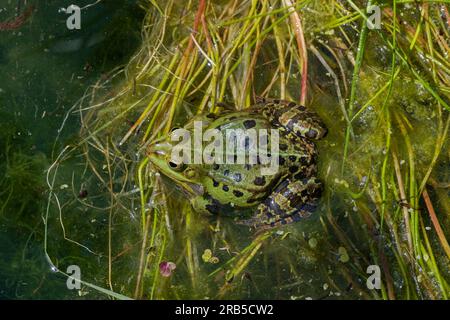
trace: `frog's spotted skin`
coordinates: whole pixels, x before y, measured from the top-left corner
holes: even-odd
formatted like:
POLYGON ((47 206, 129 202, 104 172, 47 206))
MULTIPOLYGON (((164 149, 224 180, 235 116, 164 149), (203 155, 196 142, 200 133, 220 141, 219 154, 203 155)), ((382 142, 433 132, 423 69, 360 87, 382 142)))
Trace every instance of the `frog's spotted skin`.
MULTIPOLYGON (((189 196, 191 203, 196 211, 214 214, 223 214, 234 215, 247 208, 253 209, 254 215, 249 219, 238 222, 259 229, 266 229, 294 222, 309 216, 315 208, 322 190, 322 184, 316 177, 317 152, 313 141, 324 137, 327 131, 317 114, 292 102, 268 99, 260 99, 257 104, 243 111, 227 112, 221 115, 211 114, 195 117, 183 128, 192 131, 194 121, 203 121, 203 130, 216 129, 223 133, 228 129, 267 129, 270 142, 270 129, 277 128, 280 134, 279 145, 279 169, 274 175, 261 175, 262 164, 190 164, 180 167, 169 166, 171 145, 167 143, 150 146, 149 151, 150 160, 161 172, 176 182, 189 196)), ((204 147, 210 142, 204 142, 204 147)))
POLYGON ((290 134, 311 139, 321 139, 327 134, 327 130, 322 121, 315 112, 307 110, 306 107, 297 105, 293 102, 273 99, 259 99, 259 103, 256 107, 260 106, 260 108, 265 116, 275 124, 280 126, 290 134))
POLYGON ((241 221, 240 223, 252 226, 256 226, 260 229, 266 229, 295 222, 308 217, 315 210, 317 201, 322 191, 322 184, 315 178, 305 179, 297 181, 293 181, 289 179, 282 182, 265 201, 258 206, 256 215, 248 220, 241 221))

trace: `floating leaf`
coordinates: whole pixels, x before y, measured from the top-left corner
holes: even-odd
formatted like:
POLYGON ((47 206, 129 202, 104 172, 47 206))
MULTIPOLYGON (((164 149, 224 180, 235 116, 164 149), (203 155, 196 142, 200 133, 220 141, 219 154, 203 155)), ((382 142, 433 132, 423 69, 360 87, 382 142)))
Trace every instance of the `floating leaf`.
POLYGON ((209 262, 212 257, 212 251, 210 249, 206 249, 205 251, 204 249, 204 252, 202 256, 202 260, 205 262, 209 262))
POLYGON ((212 255, 212 251, 210 249, 206 249, 203 254, 202 256, 202 260, 206 263, 210 263, 215 264, 219 262, 219 258, 212 255))
POLYGON ((212 257, 209 259, 209 263, 216 264, 219 262, 219 258, 217 257, 212 257))

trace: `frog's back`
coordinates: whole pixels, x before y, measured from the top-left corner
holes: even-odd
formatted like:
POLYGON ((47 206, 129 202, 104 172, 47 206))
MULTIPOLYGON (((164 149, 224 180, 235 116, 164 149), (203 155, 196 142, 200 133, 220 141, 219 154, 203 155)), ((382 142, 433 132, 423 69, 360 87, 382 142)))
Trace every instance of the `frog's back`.
MULTIPOLYGON (((222 163, 218 163, 208 164, 203 166, 204 173, 208 176, 209 179, 205 179, 206 189, 209 194, 225 197, 234 205, 241 207, 246 207, 253 206, 266 197, 271 188, 278 182, 283 172, 277 172, 272 175, 263 175, 261 170, 263 166, 258 156, 252 164, 248 156, 250 149, 255 151, 256 156, 260 146, 261 141, 269 141, 269 145, 267 149, 270 153, 270 148, 271 130, 273 127, 270 122, 261 115, 244 111, 238 112, 231 112, 225 115, 219 117, 210 123, 207 129, 216 129, 222 134, 224 155, 222 163), (235 148, 227 148, 227 143, 234 143, 235 148), (268 136, 259 140, 259 134, 268 136), (234 133, 242 135, 238 139, 234 133), (238 130, 242 130, 240 134, 238 130)), ((206 146, 212 142, 205 142, 206 146)))

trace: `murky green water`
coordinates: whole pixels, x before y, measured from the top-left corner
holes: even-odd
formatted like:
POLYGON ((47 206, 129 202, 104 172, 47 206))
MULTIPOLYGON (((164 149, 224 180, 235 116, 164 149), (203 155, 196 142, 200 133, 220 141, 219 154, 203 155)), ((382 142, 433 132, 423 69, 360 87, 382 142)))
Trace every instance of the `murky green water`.
MULTIPOLYGON (((59 277, 50 271, 50 267, 43 254, 43 228, 41 214, 45 207, 46 195, 45 171, 62 144, 68 143, 79 130, 79 121, 77 116, 69 116, 63 131, 59 131, 69 109, 103 74, 127 62, 139 43, 140 25, 144 14, 134 1, 104 1, 83 10, 81 30, 68 30, 66 26, 67 14, 57 12, 72 3, 71 1, 26 1, 28 5, 34 5, 35 11, 25 23, 15 30, 0 30, 0 178, 2 187, 0 205, 0 298, 20 298, 31 299, 54 298, 73 298, 78 296, 77 292, 67 290, 64 278, 59 277)), ((6 0, 0 3, 0 22, 15 18, 17 6, 21 11, 27 7, 24 1, 6 0)), ((76 1, 81 8, 95 1, 76 1)))

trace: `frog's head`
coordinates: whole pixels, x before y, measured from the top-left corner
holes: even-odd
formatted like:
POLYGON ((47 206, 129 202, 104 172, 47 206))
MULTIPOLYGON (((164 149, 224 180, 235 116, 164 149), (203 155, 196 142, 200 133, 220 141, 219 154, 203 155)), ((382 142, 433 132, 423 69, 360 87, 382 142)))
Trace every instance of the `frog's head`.
POLYGON ((197 171, 195 165, 188 164, 181 161, 176 161, 173 159, 172 150, 177 142, 172 142, 168 137, 164 137, 154 142, 147 147, 147 155, 151 163, 157 171, 174 182, 189 197, 194 197, 203 194, 203 187, 199 179, 200 175, 197 171))

